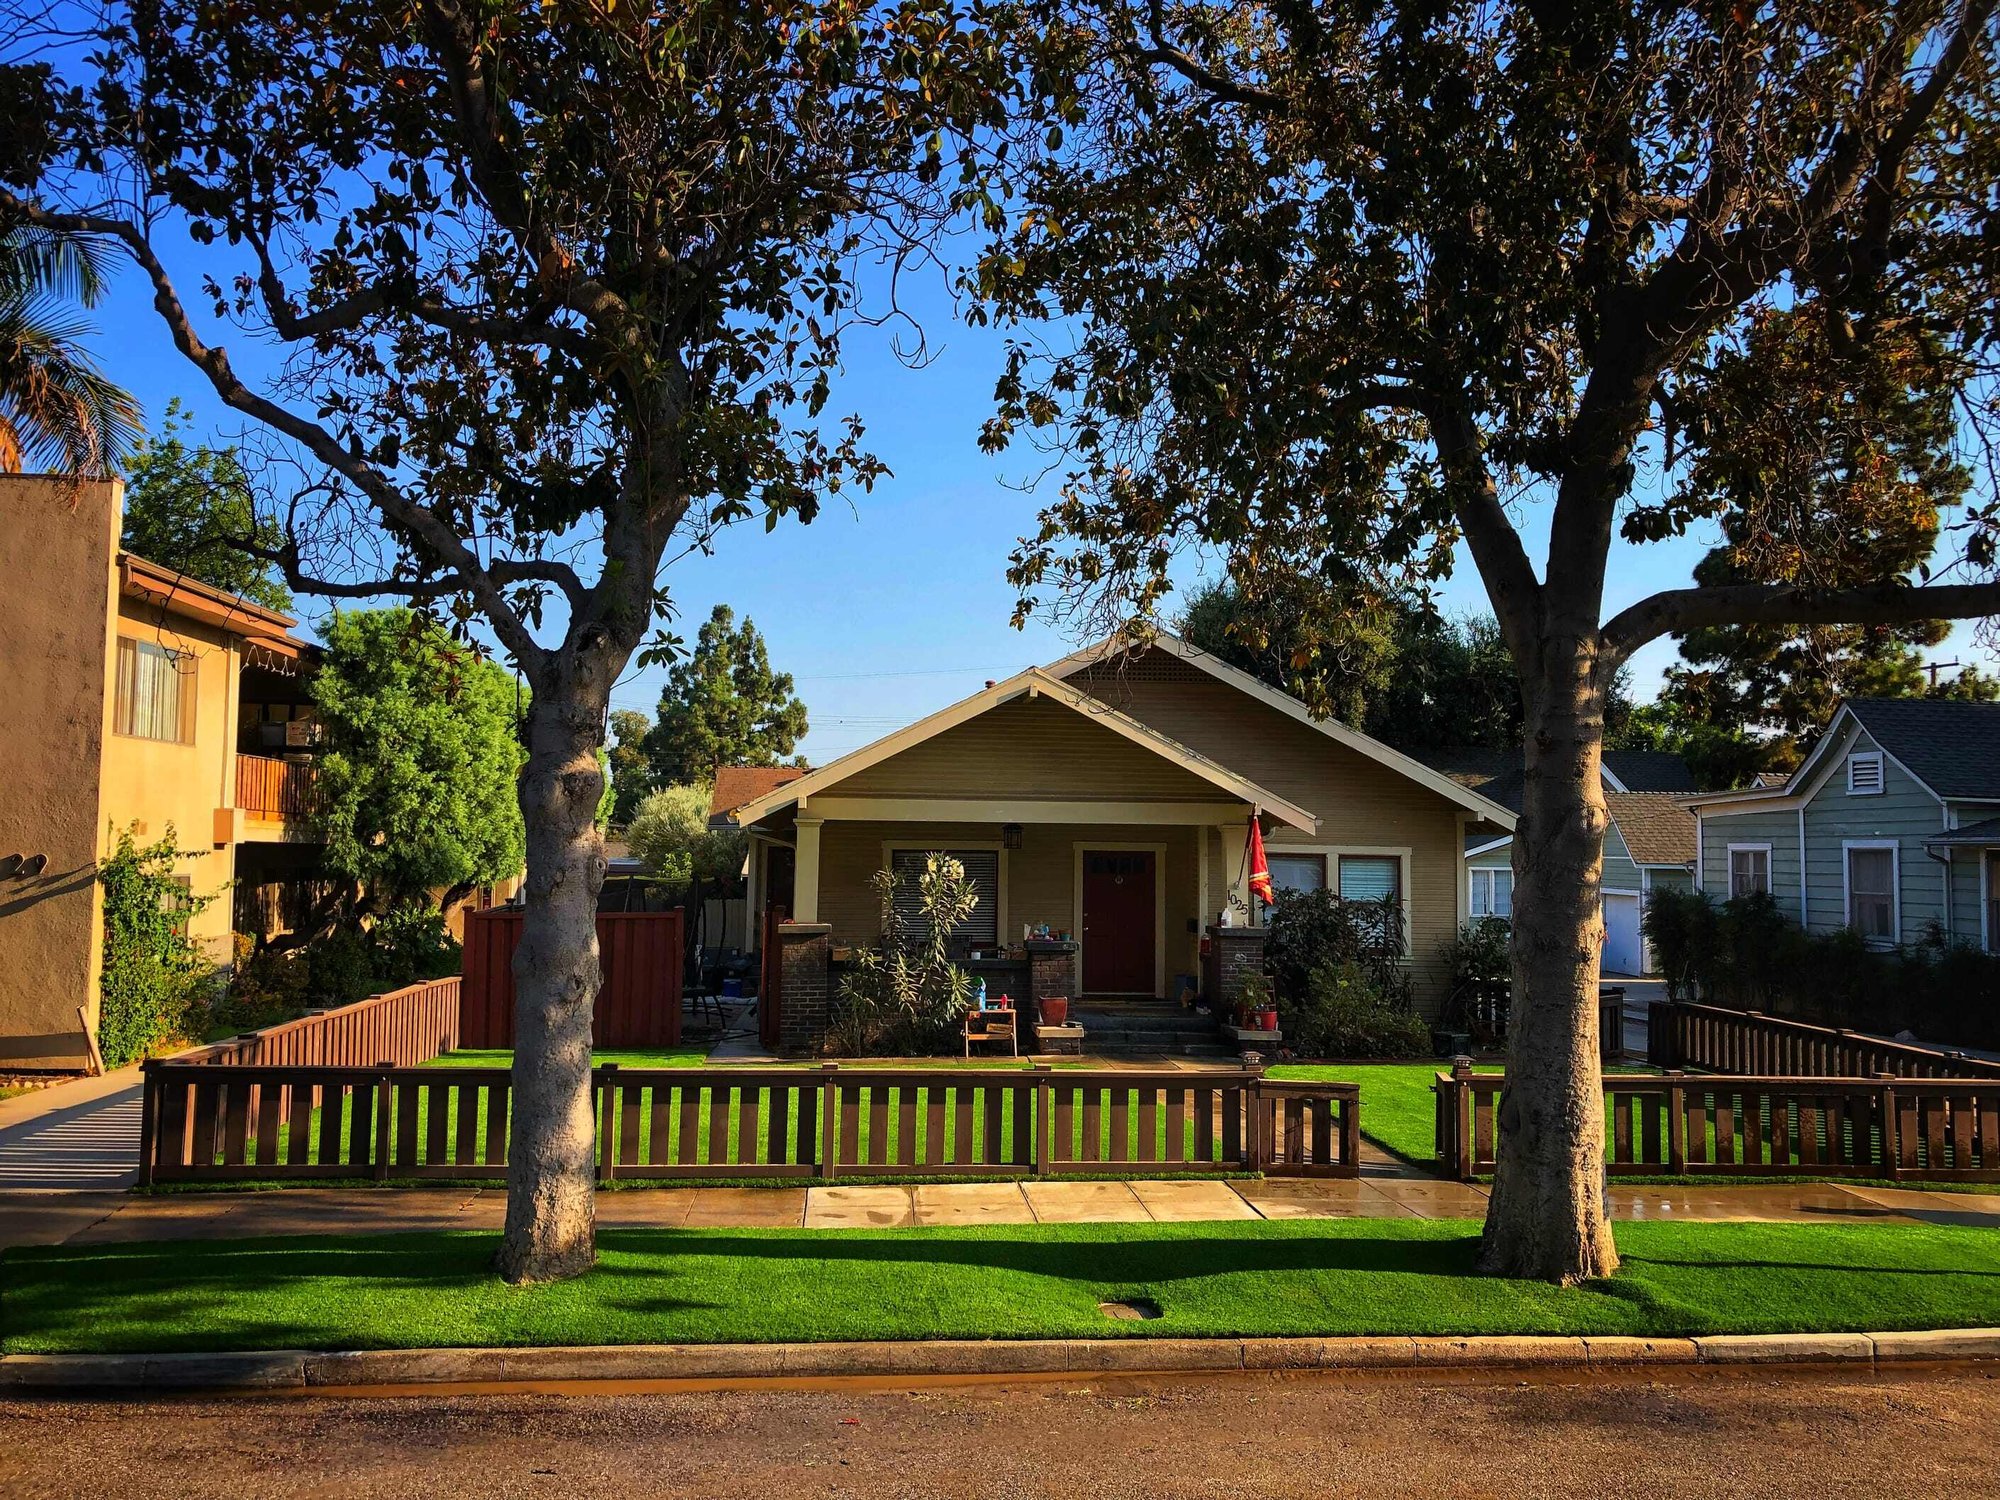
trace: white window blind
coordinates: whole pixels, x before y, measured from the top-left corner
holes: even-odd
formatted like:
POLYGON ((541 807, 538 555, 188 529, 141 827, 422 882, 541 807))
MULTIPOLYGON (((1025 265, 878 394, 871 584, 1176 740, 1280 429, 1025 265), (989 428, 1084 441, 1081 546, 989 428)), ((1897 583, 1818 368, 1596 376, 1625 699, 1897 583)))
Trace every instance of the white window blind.
POLYGON ((113 728, 119 733, 142 738, 181 743, 193 743, 196 662, 190 654, 173 651, 151 642, 122 637, 118 642, 113 728))
POLYGON ((1339 860, 1339 894, 1343 900, 1375 901, 1400 898, 1400 861, 1394 856, 1342 855, 1339 860))
POLYGON ((893 852, 891 869, 899 878, 894 897, 895 912, 908 930, 915 933, 923 919, 918 883, 931 853, 942 852, 960 861, 974 887, 977 903, 967 918, 952 929, 950 936, 954 944, 967 946, 993 944, 998 942, 998 850, 899 850, 893 852))

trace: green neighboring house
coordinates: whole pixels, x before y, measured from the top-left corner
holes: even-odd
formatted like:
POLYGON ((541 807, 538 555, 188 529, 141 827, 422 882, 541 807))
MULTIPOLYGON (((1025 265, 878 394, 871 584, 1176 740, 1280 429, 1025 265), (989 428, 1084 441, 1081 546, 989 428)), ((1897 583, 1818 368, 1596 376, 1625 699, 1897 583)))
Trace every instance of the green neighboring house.
MULTIPOLYGON (((1642 976, 1656 971, 1639 921, 1646 901, 1654 889, 1692 889, 1697 852, 1695 820, 1681 803, 1696 787, 1685 762, 1675 754, 1650 751, 1606 751, 1602 763, 1603 788, 1610 821, 1605 840, 1600 890, 1606 931, 1603 968, 1608 976, 1642 976)), ((1517 748, 1427 751, 1420 758, 1453 778, 1518 813, 1521 802, 1522 756, 1517 748)), ((1471 917, 1512 915, 1512 836, 1471 838, 1465 852, 1466 910, 1471 917)))
POLYGON ((1721 898, 1766 890, 1810 931, 1827 932, 1852 927, 1876 947, 1918 942, 1934 924, 1957 940, 2000 952, 2000 704, 1957 701, 1858 699, 1844 703, 1818 744, 1792 776, 1780 784, 1684 798, 1698 820, 1698 887, 1721 898))

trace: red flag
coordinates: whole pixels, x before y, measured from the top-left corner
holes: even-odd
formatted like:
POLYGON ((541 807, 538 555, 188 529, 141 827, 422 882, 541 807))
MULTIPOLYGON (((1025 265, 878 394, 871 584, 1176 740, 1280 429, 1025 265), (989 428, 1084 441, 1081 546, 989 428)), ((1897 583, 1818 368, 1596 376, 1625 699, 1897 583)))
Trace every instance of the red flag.
POLYGON ((1258 820, 1253 812, 1249 825, 1247 854, 1248 886, 1253 895, 1267 904, 1274 903, 1274 891, 1258 820))

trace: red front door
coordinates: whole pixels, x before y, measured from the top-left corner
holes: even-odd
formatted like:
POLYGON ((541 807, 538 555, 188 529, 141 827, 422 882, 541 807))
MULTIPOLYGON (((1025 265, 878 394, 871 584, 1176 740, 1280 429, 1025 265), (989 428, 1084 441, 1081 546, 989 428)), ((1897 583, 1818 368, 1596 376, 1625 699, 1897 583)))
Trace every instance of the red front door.
POLYGON ((1086 993, 1148 995, 1156 994, 1156 860, 1152 851, 1087 851, 1083 853, 1082 898, 1082 986, 1086 993))

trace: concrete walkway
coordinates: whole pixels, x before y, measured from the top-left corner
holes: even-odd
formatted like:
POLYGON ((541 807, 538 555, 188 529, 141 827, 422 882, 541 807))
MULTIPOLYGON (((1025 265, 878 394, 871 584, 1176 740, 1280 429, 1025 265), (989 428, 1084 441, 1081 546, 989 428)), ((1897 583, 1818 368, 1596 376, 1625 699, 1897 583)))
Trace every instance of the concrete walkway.
POLYGON ((136 1065, 94 1078, 78 1078, 0 1101, 0 1192, 23 1190, 42 1192, 102 1192, 130 1187, 136 1180, 141 1108, 141 1074, 136 1065))
MULTIPOLYGON (((823 1229, 1064 1223, 1216 1222, 1290 1218, 1481 1218, 1486 1208, 1486 1189, 1432 1178, 1366 1178, 1342 1180, 1142 1181, 1097 1182, 1060 1180, 907 1186, 687 1187, 609 1191, 597 1197, 599 1222, 603 1227, 710 1228, 782 1227, 823 1229)), ((147 1241, 500 1228, 506 1204, 503 1187, 426 1189, 298 1189, 241 1193, 0 1195, 0 1245, 107 1244, 147 1241)), ((1620 1220, 1825 1223, 1916 1222, 2000 1227, 2000 1196, 1808 1184, 1729 1187, 1625 1187, 1612 1190, 1612 1214, 1620 1220)))

